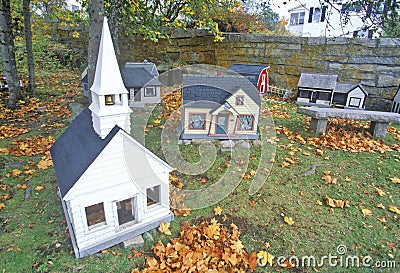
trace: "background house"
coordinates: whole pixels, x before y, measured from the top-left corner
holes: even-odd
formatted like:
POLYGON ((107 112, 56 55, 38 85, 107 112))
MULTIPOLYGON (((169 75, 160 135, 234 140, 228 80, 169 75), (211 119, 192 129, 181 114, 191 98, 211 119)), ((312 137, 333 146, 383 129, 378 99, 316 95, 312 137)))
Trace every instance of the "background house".
POLYGON ((346 2, 336 3, 335 4, 323 6, 319 0, 304 0, 297 6, 288 10, 290 14, 288 29, 291 33, 305 37, 336 37, 340 36, 347 37, 356 37, 371 38, 379 36, 375 31, 375 33, 371 30, 365 32, 362 28, 364 24, 361 18, 360 9, 348 10, 349 13, 348 22, 345 23, 344 13, 346 9, 346 2))
POLYGON ((106 18, 104 18, 103 30, 94 80, 91 90, 92 102, 71 124, 67 129, 57 140, 50 149, 62 204, 75 254, 77 258, 92 254, 143 233, 173 219, 173 215, 169 208, 169 174, 172 168, 130 136, 130 118, 131 110, 128 105, 128 93, 122 81, 114 51, 106 18))
POLYGON ((183 89, 182 93, 183 105, 183 131, 181 137, 183 139, 208 138, 217 139, 258 139, 258 128, 260 105, 260 97, 258 91, 255 86, 242 77, 225 75, 216 77, 203 75, 187 74, 183 76, 183 89))
POLYGON ((363 109, 365 106, 365 101, 368 96, 367 91, 359 84, 337 83, 338 77, 337 75, 322 74, 306 73, 302 73, 298 83, 298 92, 296 100, 296 103, 302 105, 317 105, 323 107, 328 107, 332 105, 347 108, 358 108, 363 109))
POLYGON ((130 106, 137 107, 142 107, 147 104, 154 104, 160 102, 160 96, 162 83, 158 79, 159 74, 155 64, 150 62, 145 61, 142 63, 134 63, 130 62, 126 63, 124 68, 121 70, 123 81, 125 86, 128 90, 129 94, 129 102, 130 106))
POLYGON ((258 89, 260 94, 266 94, 268 90, 269 79, 268 78, 268 70, 269 66, 253 64, 232 64, 230 68, 229 69, 241 75, 251 82, 258 89))
POLYGON ((400 113, 400 84, 399 87, 393 99, 392 105, 391 112, 400 113))

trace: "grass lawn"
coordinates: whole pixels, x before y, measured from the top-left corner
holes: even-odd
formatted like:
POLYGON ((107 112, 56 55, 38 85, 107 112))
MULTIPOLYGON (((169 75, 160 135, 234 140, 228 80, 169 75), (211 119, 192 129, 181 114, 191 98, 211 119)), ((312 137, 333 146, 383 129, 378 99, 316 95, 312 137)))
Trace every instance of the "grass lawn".
MULTIPOLYGON (((4 111, 0 116, 0 170, 0 272, 130 272, 135 268, 142 268, 146 257, 155 256, 150 248, 160 240, 167 244, 171 238, 179 236, 180 224, 185 221, 195 225, 215 217, 226 226, 235 222, 241 233, 241 240, 247 252, 264 250, 274 256, 273 266, 257 267, 256 272, 400 272, 400 246, 400 212, 394 208, 400 208, 400 183, 395 183, 400 176, 400 151, 395 149, 400 143, 400 126, 392 126, 385 139, 377 143, 367 136, 363 123, 353 123, 333 122, 329 128, 336 139, 318 138, 307 130, 308 122, 307 118, 296 113, 296 105, 269 100, 263 102, 263 114, 267 115, 266 107, 270 107, 276 128, 276 139, 267 138, 276 148, 275 156, 270 156, 270 174, 260 190, 254 196, 248 193, 252 179, 260 164, 261 148, 252 146, 248 156, 248 165, 238 186, 225 198, 212 206, 194 210, 187 216, 177 216, 171 224, 172 236, 167 236, 157 230, 150 233, 154 240, 147 240, 143 251, 132 251, 119 245, 101 253, 78 260, 74 258, 66 224, 57 192, 57 184, 53 168, 45 166, 47 143, 37 144, 28 155, 13 156, 10 150, 18 148, 13 141, 20 138, 19 147, 28 139, 40 136, 46 139, 59 137, 68 125, 69 113, 62 101, 67 100, 84 101, 75 86, 69 94, 63 91, 77 85, 77 79, 71 74, 72 82, 63 82, 55 76, 52 82, 42 85, 36 99, 24 98, 25 104, 19 107, 17 116, 4 111), (348 256, 357 257, 360 261, 367 256, 372 257, 371 267, 344 267, 348 256), (286 269, 278 266, 278 256, 297 257, 301 260, 298 268, 286 269), (346 201, 348 206, 341 208, 328 207, 325 197, 346 201), (318 260, 314 266, 301 266, 302 256, 313 256, 318 260), (392 265, 392 260, 398 267, 394 269, 378 268, 376 262, 392 265), (320 164, 312 174, 304 175, 312 164, 320 164), (340 149, 347 141, 355 144, 345 151, 340 149), (222 208, 222 215, 214 216, 214 207, 222 208), (37 107, 45 105, 48 109, 38 112, 37 107), (379 146, 376 151, 354 152, 361 149, 372 150, 379 146), (336 256, 329 261, 337 265, 330 267, 328 256, 336 256), (344 138, 340 138, 342 131, 348 131, 344 138), (328 257, 320 266, 323 255, 328 257), (5 133, 6 128, 16 128, 5 133), (34 100, 35 107, 29 107, 34 100)), ((188 175, 176 171, 172 174, 182 183, 184 189, 196 189, 208 187, 223 176, 230 165, 231 153, 217 154, 215 160, 210 168, 202 174, 188 175)), ((162 128, 149 127, 146 136, 146 146, 163 158, 160 139, 162 128)), ((200 161, 199 143, 179 147, 183 159, 193 163, 200 161)), ((163 107, 157 107, 150 120, 151 124, 163 114, 163 107)), ((2 92, 1 102, 4 106, 6 93, 2 92)), ((219 151, 220 143, 214 140, 213 145, 219 151)), ((268 141, 263 134, 261 141, 268 141)))

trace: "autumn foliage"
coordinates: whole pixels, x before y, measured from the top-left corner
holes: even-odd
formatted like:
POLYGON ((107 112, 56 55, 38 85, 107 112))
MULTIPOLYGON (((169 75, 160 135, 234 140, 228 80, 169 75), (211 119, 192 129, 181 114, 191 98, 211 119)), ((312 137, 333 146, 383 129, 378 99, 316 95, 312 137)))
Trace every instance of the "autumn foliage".
POLYGON ((231 224, 229 228, 223 226, 217 220, 213 219, 209 222, 202 222, 201 224, 191 226, 186 222, 181 223, 181 229, 180 236, 171 240, 166 246, 160 241, 152 247, 155 257, 150 257, 146 259, 145 268, 141 271, 136 269, 131 271, 137 273, 160 272, 158 273, 177 272, 207 272, 211 273, 234 272, 244 272, 255 269, 257 265, 257 258, 255 252, 247 254, 240 239, 240 233, 236 224, 231 224))

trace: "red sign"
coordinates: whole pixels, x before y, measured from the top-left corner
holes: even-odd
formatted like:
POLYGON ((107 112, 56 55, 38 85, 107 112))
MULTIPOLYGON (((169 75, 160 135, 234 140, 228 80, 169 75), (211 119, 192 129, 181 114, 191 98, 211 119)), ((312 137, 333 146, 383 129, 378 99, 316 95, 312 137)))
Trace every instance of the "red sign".
POLYGON ((265 67, 261 72, 258 79, 257 86, 258 89, 260 94, 265 94, 267 93, 268 85, 268 73, 267 69, 270 67, 265 67))

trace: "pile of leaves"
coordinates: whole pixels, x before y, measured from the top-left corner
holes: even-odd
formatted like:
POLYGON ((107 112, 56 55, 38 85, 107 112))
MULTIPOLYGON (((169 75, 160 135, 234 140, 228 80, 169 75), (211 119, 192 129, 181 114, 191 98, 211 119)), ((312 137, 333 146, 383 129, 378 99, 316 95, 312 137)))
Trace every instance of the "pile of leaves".
POLYGON ((191 210, 186 207, 184 203, 184 199, 185 195, 182 193, 178 191, 183 188, 183 184, 178 177, 170 173, 169 177, 169 181, 171 186, 170 189, 170 205, 173 210, 174 214, 177 216, 186 216, 190 214, 191 210))
MULTIPOLYGON (((300 133, 292 131, 282 126, 275 127, 276 133, 286 135, 290 139, 300 143, 312 145, 320 149, 323 148, 329 148, 333 150, 340 150, 353 153, 366 152, 375 152, 384 153, 390 151, 400 151, 400 145, 394 144, 389 146, 381 139, 374 139, 366 129, 368 125, 357 121, 336 119, 332 119, 328 125, 328 133, 315 137, 306 138, 302 137, 300 133)), ((394 129, 390 129, 389 131, 398 132, 394 129)), ((307 124, 305 130, 309 127, 307 124)), ((308 123, 309 119, 306 119, 308 123)))
POLYGON ((178 110, 182 104, 182 95, 181 91, 179 91, 169 90, 168 87, 164 87, 163 91, 162 92, 167 94, 162 97, 163 104, 162 111, 162 117, 168 119, 166 118, 170 118, 172 114, 178 110))
POLYGON ((32 156, 42 154, 46 154, 49 150, 52 145, 56 140, 52 137, 34 136, 30 138, 20 139, 20 138, 13 141, 8 149, 8 153, 13 156, 32 156))
POLYGON ((247 254, 239 237, 240 233, 236 224, 231 224, 229 228, 224 227, 215 218, 208 222, 205 221, 198 225, 191 226, 186 222, 181 223, 181 229, 180 236, 171 240, 166 246, 160 241, 152 247, 155 257, 150 257, 146 259, 145 268, 141 271, 136 269, 131 271, 136 273, 161 272, 206 272, 211 273, 234 272, 245 272, 250 270, 254 271, 257 265, 257 257, 255 252, 247 254))

